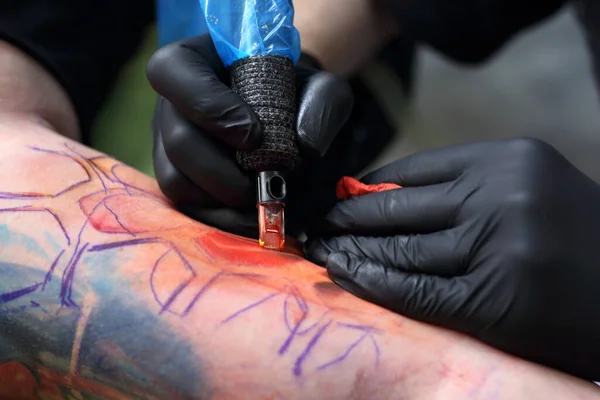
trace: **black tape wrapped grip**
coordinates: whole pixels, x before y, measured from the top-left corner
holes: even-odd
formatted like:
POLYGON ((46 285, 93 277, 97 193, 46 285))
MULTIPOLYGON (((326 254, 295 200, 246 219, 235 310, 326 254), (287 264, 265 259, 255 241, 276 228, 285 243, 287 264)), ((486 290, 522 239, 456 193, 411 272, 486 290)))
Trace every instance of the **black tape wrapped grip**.
POLYGON ((261 122, 263 135, 262 143, 258 148, 251 151, 237 151, 237 160, 241 167, 249 171, 281 171, 293 169, 299 160, 299 152, 296 140, 296 108, 295 75, 294 65, 289 58, 278 56, 256 56, 237 61, 230 67, 232 88, 243 100, 251 106, 258 116, 261 122))

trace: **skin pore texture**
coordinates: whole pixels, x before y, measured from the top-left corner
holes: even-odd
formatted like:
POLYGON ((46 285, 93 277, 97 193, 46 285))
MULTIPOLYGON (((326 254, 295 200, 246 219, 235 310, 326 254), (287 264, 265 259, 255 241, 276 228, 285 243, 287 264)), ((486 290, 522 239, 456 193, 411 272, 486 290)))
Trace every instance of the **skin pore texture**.
POLYGON ((52 132, 48 127, 23 118, 0 115, 0 359, 0 398, 27 399, 434 399, 600 399, 600 390, 593 384, 508 356, 459 334, 418 323, 365 302, 340 289, 329 280, 325 270, 302 259, 294 249, 282 254, 260 249, 254 241, 236 237, 197 223, 174 210, 159 192, 155 181, 112 159, 52 132))

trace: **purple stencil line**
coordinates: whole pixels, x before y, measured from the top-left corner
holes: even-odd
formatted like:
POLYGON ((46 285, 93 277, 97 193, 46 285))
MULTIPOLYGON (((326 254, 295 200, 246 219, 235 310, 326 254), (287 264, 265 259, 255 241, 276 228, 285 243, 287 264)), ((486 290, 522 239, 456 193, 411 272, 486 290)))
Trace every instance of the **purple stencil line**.
POLYGON ((89 243, 85 243, 76 253, 75 256, 65 270, 65 273, 63 273, 63 278, 61 286, 61 290, 60 294, 61 300, 61 304, 67 306, 73 306, 77 307, 77 305, 73 302, 71 297, 72 293, 72 285, 76 269, 79 262, 83 253, 86 249, 89 243))
POLYGON ((329 314, 329 311, 325 311, 317 321, 312 324, 308 327, 303 330, 298 330, 297 333, 298 336, 302 336, 312 330, 321 323, 324 318, 329 314))
POLYGON ((87 176, 87 179, 75 183, 62 190, 57 193, 49 195, 39 194, 34 194, 20 193, 0 191, 0 199, 18 199, 41 198, 53 198, 58 196, 75 187, 90 181, 90 175, 86 168, 82 164, 81 162, 70 155, 64 152, 57 151, 45 149, 33 146, 29 146, 29 148, 35 151, 51 154, 67 158, 75 162, 83 169, 87 176))
POLYGON ((50 267, 45 277, 42 288, 42 292, 44 290, 47 283, 51 281, 53 272, 54 272, 56 266, 61 258, 65 252, 64 248, 58 255, 53 262, 50 267))
POLYGON ((163 239, 154 237, 152 238, 142 238, 134 239, 123 241, 101 244, 93 246, 88 249, 88 252, 97 252, 112 249, 138 245, 144 244, 157 243, 170 243, 163 239))
POLYGON ((66 149, 67 147, 67 149, 75 154, 80 157, 86 159, 86 157, 82 154, 76 150, 74 150, 76 149, 68 144, 70 143, 64 142, 63 144, 66 149))
POLYGON ((55 198, 71 190, 88 183, 91 181, 91 177, 88 171, 86 169, 85 171, 88 176, 88 178, 77 182, 49 197, 55 198))
POLYGON ((380 355, 380 349, 378 344, 374 337, 371 335, 369 335, 369 339, 370 339, 374 347, 376 355, 376 366, 379 365, 380 355))
POLYGON ((283 307, 283 312, 284 322, 288 330, 291 332, 293 329, 288 317, 288 309, 289 299, 293 295, 289 294, 285 297, 283 307))
POLYGON ((308 312, 308 306, 306 301, 303 297, 298 289, 295 285, 292 285, 292 292, 297 304, 301 311, 306 312, 308 312))
POLYGON ((85 173, 87 177, 87 178, 73 184, 53 195, 51 197, 55 198, 77 187, 90 182, 91 180, 91 176, 89 172, 82 162, 71 156, 72 155, 65 154, 65 156, 73 161, 78 164, 85 173))
MULTIPOLYGON (((107 200, 111 198, 120 196, 120 194, 110 194, 112 195, 108 195, 101 200, 90 210, 88 218, 92 216, 97 209, 101 206, 104 206, 104 204, 107 200)), ((86 197, 86 198, 100 193, 104 193, 103 189, 100 191, 94 192, 84 197, 86 197)), ((78 200, 80 210, 81 210, 84 215, 85 215, 85 213, 82 206, 81 201, 78 200)))
POLYGON ((294 334, 299 336, 303 335, 314 328, 320 321, 323 317, 323 314, 318 321, 307 328, 303 330, 299 330, 298 324, 293 327, 289 320, 288 311, 290 306, 289 303, 290 296, 292 296, 296 302, 302 314, 301 319, 303 321, 308 317, 309 311, 308 305, 304 299, 300 297, 297 288, 292 286, 291 293, 287 295, 284 301, 283 308, 284 318, 284 322, 287 328, 290 332, 294 331, 294 334))
POLYGON ((369 333, 369 331, 365 332, 360 336, 358 340, 351 344, 342 355, 328 362, 317 367, 317 370, 321 370, 325 369, 342 361, 346 359, 349 355, 364 339, 368 337, 369 333))
POLYGON ((293 340, 296 336, 299 329, 301 325, 304 321, 305 320, 307 315, 303 314, 299 320, 292 329, 284 342, 281 346, 278 352, 279 355, 282 355, 286 353, 293 340))
POLYGON ((110 160, 110 157, 104 156, 94 156, 92 157, 83 157, 88 163, 92 163, 95 168, 108 180, 112 182, 114 182, 114 180, 95 162, 98 160, 102 160, 102 159, 106 160, 110 160))
POLYGON ((167 300, 163 305, 160 311, 159 310, 159 315, 168 310, 171 305, 176 299, 181 292, 196 278, 194 276, 190 276, 183 282, 179 284, 177 288, 173 291, 167 299, 167 300))
POLYGON ((121 181, 118 176, 115 172, 115 169, 120 166, 123 166, 123 164, 116 164, 112 166, 110 171, 113 176, 116 179, 112 181, 122 185, 129 195, 132 195, 130 188, 127 184, 121 181))
POLYGON ((200 289, 189 304, 184 311, 182 315, 183 317, 187 316, 200 298, 218 279, 226 274, 224 270, 222 270, 216 274, 207 281, 200 289))
POLYGON ((115 165, 111 168, 111 173, 114 177, 113 182, 121 183, 127 191, 131 189, 138 191, 140 194, 144 195, 160 200, 165 200, 164 197, 160 196, 131 184, 123 181, 119 177, 115 170, 120 167, 124 167, 129 168, 124 164, 120 163, 115 165))
POLYGON ((34 208, 30 205, 26 206, 9 208, 4 209, 0 209, 0 212, 15 212, 19 211, 28 212, 47 212, 55 219, 67 241, 67 244, 70 245, 71 243, 70 238, 67 232, 59 218, 54 212, 47 208, 34 208))
POLYGON ((93 163, 87 159, 85 159, 86 162, 89 166, 95 175, 96 175, 100 182, 103 188, 104 192, 107 192, 107 187, 102 177, 98 172, 96 168, 98 167, 93 163))
POLYGON ((299 376, 302 374, 302 365, 306 359, 310 354, 312 350, 316 345, 323 334, 330 325, 333 320, 329 320, 328 322, 319 328, 319 329, 311 339, 304 350, 296 360, 294 366, 293 371, 294 375, 299 376))
MULTIPOLYGON (((113 194, 108 195, 101 200, 90 210, 88 218, 94 214, 100 206, 104 206, 106 209, 106 202, 110 199, 116 197, 123 196, 122 192, 121 193, 113 194)), ((105 193, 101 189, 100 191, 94 192, 85 197, 93 196, 100 193, 105 193)), ((135 232, 138 234, 142 234, 154 232, 156 231, 148 230, 146 231, 141 231, 135 232)), ((82 205, 80 201, 78 201, 79 207, 81 211, 84 215, 86 214, 83 209, 82 205)), ((123 232, 102 232, 105 234, 123 234, 123 232)), ((174 229, 179 228, 179 226, 174 228, 166 229, 164 230, 170 230, 174 229)))
POLYGON ((46 211, 51 214, 58 224, 62 231, 67 241, 67 245, 71 246, 71 241, 69 236, 64 226, 59 218, 54 212, 47 208, 45 208, 46 211))
POLYGON ((6 192, 0 191, 0 199, 12 199, 16 200, 23 199, 46 198, 50 198, 54 195, 47 195, 39 193, 33 193, 31 194, 6 192))
POLYGON ((277 296, 281 294, 281 292, 275 292, 241 309, 228 317, 222 321, 219 325, 223 325, 239 316, 245 312, 250 310, 256 307, 277 296))
MULTIPOLYGON (((157 268, 160 263, 164 257, 166 257, 172 250, 172 248, 168 248, 161 256, 157 258, 152 268, 150 275, 149 280, 151 291, 157 303, 158 304, 162 306, 162 302, 159 299, 153 284, 154 280, 154 276, 157 268)), ((137 240, 135 241, 139 240, 141 239, 135 239, 137 240)))
POLYGON ((46 153, 53 154, 65 157, 69 157, 69 155, 63 152, 61 152, 54 150, 45 149, 33 146, 29 146, 29 148, 35 151, 42 152, 46 153))
POLYGON ((0 296, 0 304, 4 304, 19 298, 30 293, 34 292, 42 283, 41 282, 25 288, 16 291, 5 293, 1 295, 0 296))
POLYGON ((105 203, 104 206, 114 217, 118 224, 129 234, 135 236, 135 234, 130 231, 120 220, 119 216, 104 202, 105 203))
POLYGON ((48 194, 31 194, 14 192, 10 192, 0 191, 0 199, 18 199, 41 198, 55 198, 75 188, 91 181, 91 176, 89 172, 85 167, 82 162, 76 159, 70 155, 62 152, 53 151, 39 148, 35 147, 31 147, 32 150, 58 155, 67 158, 73 161, 79 165, 83 170, 86 174, 87 178, 72 184, 54 194, 46 195, 48 194))
POLYGON ((195 276, 196 274, 186 257, 183 255, 177 247, 173 245, 173 250, 180 259, 183 264, 185 269, 190 272, 195 276))

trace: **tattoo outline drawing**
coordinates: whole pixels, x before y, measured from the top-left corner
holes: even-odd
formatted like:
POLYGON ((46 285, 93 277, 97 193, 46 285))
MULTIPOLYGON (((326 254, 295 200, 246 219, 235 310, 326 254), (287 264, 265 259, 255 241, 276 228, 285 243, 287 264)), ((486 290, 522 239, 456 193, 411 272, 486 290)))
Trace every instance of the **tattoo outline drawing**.
MULTIPOLYGON (((15 213, 40 213, 46 215, 57 242, 65 243, 56 249, 56 255, 49 260, 43 279, 0 293, 0 315, 18 314, 33 308, 55 316, 69 310, 77 315, 68 374, 72 377, 80 374, 79 358, 87 324, 98 300, 94 295, 79 295, 75 285, 78 270, 86 258, 130 248, 150 245, 160 249, 153 265, 149 268, 148 287, 157 305, 157 319, 166 314, 184 319, 202 304, 203 298, 223 280, 232 278, 262 281, 270 278, 268 268, 264 275, 246 272, 241 268, 229 268, 225 266, 236 263, 235 254, 228 259, 219 254, 219 241, 223 234, 209 229, 199 234, 192 221, 170 223, 168 218, 145 218, 135 214, 143 202, 143 210, 171 210, 168 202, 155 190, 134 185, 127 178, 132 169, 105 156, 87 156, 73 145, 66 144, 59 150, 31 147, 30 151, 69 160, 82 176, 54 193, 0 191, 0 215, 15 213), (82 217, 76 222, 62 215, 62 207, 54 206, 55 200, 75 192, 82 192, 76 203, 82 217), (54 307, 33 296, 45 292, 51 284, 58 284, 54 307), (190 258, 210 261, 216 271, 211 275, 199 274, 190 258), (171 273, 178 268, 181 279, 167 289, 158 283, 165 274, 171 273), (183 239, 193 243, 184 250, 178 245, 183 239), (101 234, 103 243, 94 243, 101 234), (18 300, 20 307, 11 307, 18 300), (194 249, 196 253, 191 255, 189 249, 194 249)), ((277 288, 270 294, 256 299, 226 316, 215 329, 222 329, 262 306, 278 301, 281 305, 281 322, 289 334, 276 348, 278 356, 290 355, 292 347, 297 346, 290 364, 290 373, 297 377, 332 368, 348 359, 358 346, 368 346, 373 357, 374 368, 378 365, 381 351, 377 336, 384 333, 373 324, 361 325, 349 322, 333 308, 324 303, 324 310, 315 315, 303 293, 291 280, 279 277, 277 288), (344 350, 331 359, 316 363, 307 370, 307 361, 324 337, 334 331, 347 332, 345 336, 353 338, 344 350)), ((80 390, 95 390, 89 379, 79 384, 80 390)), ((255 246, 260 258, 268 264, 269 254, 255 246)), ((247 246, 250 240, 230 237, 247 246)), ((56 387, 66 378, 62 377, 53 380, 56 387)))

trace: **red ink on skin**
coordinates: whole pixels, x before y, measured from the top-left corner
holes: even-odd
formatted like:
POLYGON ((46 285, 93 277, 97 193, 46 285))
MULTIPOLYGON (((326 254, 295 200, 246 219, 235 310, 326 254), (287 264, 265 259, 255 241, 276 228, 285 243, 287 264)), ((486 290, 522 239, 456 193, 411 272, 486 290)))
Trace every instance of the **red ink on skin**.
POLYGON ((403 187, 396 184, 389 183, 385 183, 370 185, 365 184, 354 178, 346 176, 340 179, 336 186, 336 196, 341 200, 347 199, 353 197, 390 190, 399 189, 403 187))
POLYGON ((21 399, 25 400, 35 398, 35 391, 37 384, 36 379, 26 367, 17 362, 11 361, 0 364, 0 394, 4 398, 6 398, 21 399))
POLYGON ((294 262, 305 261, 300 257, 301 252, 292 250, 292 248, 286 248, 284 252, 275 252, 263 249, 253 240, 216 231, 210 231, 196 238, 197 245, 211 261, 233 265, 266 267, 269 268, 278 268, 284 266, 289 266, 289 262, 294 262))

